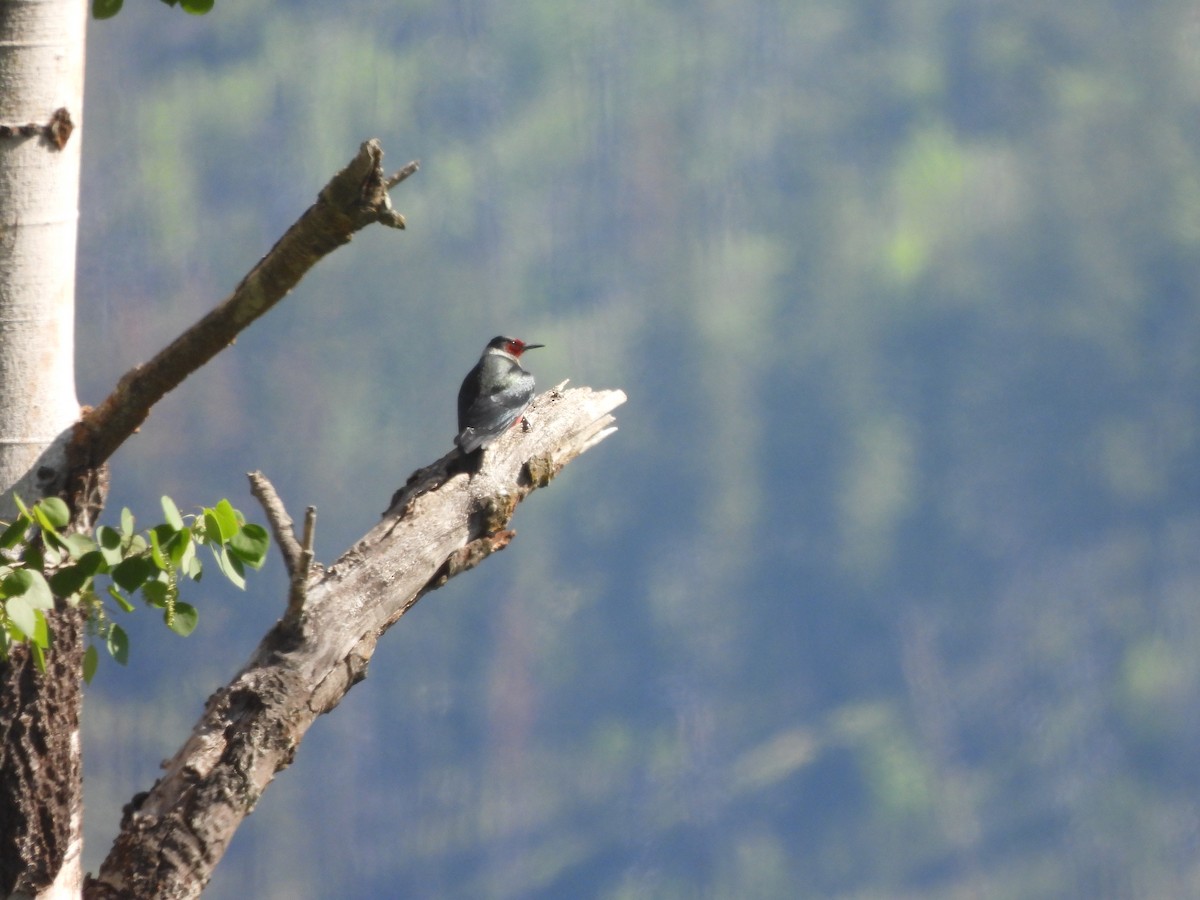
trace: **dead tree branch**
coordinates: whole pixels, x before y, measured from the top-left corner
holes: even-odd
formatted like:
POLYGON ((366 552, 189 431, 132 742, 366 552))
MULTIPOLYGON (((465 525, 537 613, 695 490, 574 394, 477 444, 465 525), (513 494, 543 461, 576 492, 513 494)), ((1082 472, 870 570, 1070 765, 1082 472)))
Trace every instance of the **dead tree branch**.
POLYGON ((297 622, 282 621, 265 636, 240 674, 210 697, 192 733, 148 794, 139 795, 126 809, 120 832, 99 873, 84 887, 87 900, 156 898, 174 900, 199 896, 237 828, 276 774, 290 763, 302 738, 318 716, 333 709, 353 685, 363 678, 379 637, 425 594, 507 545, 515 534, 507 527, 518 503, 535 489, 547 485, 564 465, 615 431, 611 411, 626 400, 622 391, 551 390, 537 398, 526 414, 529 430, 514 429, 487 449, 479 472, 469 475, 457 450, 414 474, 396 494, 385 517, 310 586, 297 622))
POLYGON ((251 492, 259 501, 263 508, 284 560, 289 576, 289 592, 285 620, 292 624, 297 623, 306 599, 308 585, 312 572, 314 557, 313 547, 315 532, 316 510, 314 506, 307 506, 302 539, 297 540, 293 527, 293 523, 273 485, 261 471, 248 473, 251 492))
POLYGON ((293 530, 293 522, 275 488, 261 471, 248 473, 251 493, 259 502, 263 509, 289 575, 296 571, 301 557, 302 547, 293 530))
POLYGON ((355 158, 322 189, 316 202, 297 220, 224 301, 145 364, 134 367, 121 378, 113 392, 95 408, 87 411, 76 429, 68 452, 71 471, 79 473, 92 471, 102 465, 144 422, 154 404, 236 339, 237 335, 281 300, 319 260, 351 239, 354 233, 373 222, 403 229, 405 219, 393 209, 387 190, 417 169, 413 162, 389 178, 382 171, 382 148, 376 139, 364 142, 355 158))
POLYGON ((314 561, 314 552, 313 548, 315 532, 316 510, 314 506, 307 507, 300 555, 295 568, 291 573, 289 593, 285 618, 290 624, 298 623, 307 599, 307 592, 314 561))

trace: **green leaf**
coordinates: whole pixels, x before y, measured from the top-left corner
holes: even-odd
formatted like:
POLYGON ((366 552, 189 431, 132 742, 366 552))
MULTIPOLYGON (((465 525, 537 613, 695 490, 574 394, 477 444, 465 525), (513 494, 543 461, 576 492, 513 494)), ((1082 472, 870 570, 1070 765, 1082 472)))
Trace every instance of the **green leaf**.
POLYGON ((240 560, 226 552, 224 548, 218 550, 214 549, 214 555, 223 574, 234 584, 241 589, 245 588, 244 568, 240 560))
POLYGON ((28 571, 31 581, 24 595, 26 600, 36 609, 52 610, 54 606, 54 596, 49 584, 40 571, 28 571))
POLYGON ((96 530, 96 538, 99 548, 109 550, 120 548, 121 543, 121 535, 114 529, 105 525, 99 525, 96 530))
POLYGON ((120 592, 115 585, 110 585, 107 590, 110 596, 114 599, 124 612, 129 613, 134 611, 135 607, 120 592))
POLYGON ((95 19, 106 19, 115 16, 120 10, 123 4, 123 0, 93 0, 92 7, 92 14, 95 19))
POLYGON ((167 559, 164 555, 161 548, 158 534, 156 530, 152 530, 149 532, 151 547, 151 558, 157 568, 161 570, 166 571, 169 567, 167 559))
POLYGON ((90 576, 98 573, 107 571, 106 562, 103 555, 99 550, 94 549, 79 557, 75 565, 90 576))
POLYGON ((33 517, 29 510, 22 501, 20 497, 14 494, 13 499, 21 515, 28 519, 31 524, 33 520, 33 517))
POLYGON ((239 560, 257 570, 261 568, 265 561, 270 542, 268 533, 263 527, 252 523, 243 526, 230 542, 229 549, 239 560))
POLYGON ((112 567, 123 561, 124 555, 121 545, 122 541, 120 534, 109 526, 100 526, 96 531, 96 538, 106 562, 112 567))
MULTIPOLYGON (((206 511, 212 513, 219 530, 219 541, 223 544, 229 542, 238 532, 240 525, 238 514, 227 499, 222 499, 212 510, 206 511)), ((212 535, 215 539, 218 535, 212 535)))
POLYGON ((182 531, 185 527, 184 521, 175 503, 169 496, 163 495, 161 498, 161 503, 166 523, 175 531, 182 531))
POLYGON ((14 596, 5 601, 5 609, 8 615, 10 623, 27 639, 31 639, 36 630, 37 622, 37 617, 33 608, 23 596, 14 596))
POLYGON ((67 551, 71 557, 78 559, 96 550, 97 546, 96 542, 86 534, 74 533, 66 536, 63 541, 67 551))
POLYGON ((82 672, 85 684, 90 684, 98 668, 99 657, 95 645, 89 643, 84 653, 82 672))
POLYGON ((22 597, 32 609, 54 609, 54 597, 49 585, 40 571, 19 568, 10 571, 0 582, 0 588, 7 597, 22 597))
POLYGON ((35 649, 40 648, 48 648, 50 644, 50 637, 49 626, 44 613, 40 610, 35 610, 35 628, 32 636, 32 642, 35 649))
POLYGON ((40 505, 36 505, 33 510, 35 521, 42 530, 48 539, 52 539, 58 537, 57 531, 53 525, 49 516, 45 513, 40 505))
POLYGON ((25 548, 22 554, 22 558, 26 566, 33 569, 41 570, 45 568, 45 559, 41 548, 35 544, 28 544, 25 548))
POLYGON ((44 527, 48 522, 50 527, 57 530, 66 527, 70 520, 70 514, 66 503, 58 497, 48 497, 38 502, 34 508, 34 512, 44 527))
POLYGON ((30 524, 23 517, 18 517, 14 522, 8 525, 0 536, 0 548, 7 549, 11 549, 21 542, 24 538, 30 524))
POLYGON ((32 655, 37 669, 40 673, 46 672, 46 667, 44 651, 41 645, 34 643, 31 646, 32 655))
POLYGON ((108 651, 115 661, 122 665, 126 665, 128 661, 128 637, 123 629, 118 624, 112 624, 108 633, 106 641, 108 651))
POLYGON ((158 608, 164 608, 169 606, 174 593, 167 582, 157 581, 148 581, 140 588, 147 603, 158 608))
POLYGON ((198 623, 198 611, 192 606, 184 602, 176 602, 172 608, 164 612, 164 619, 169 629, 183 637, 189 636, 194 630, 198 623))
POLYGON ((81 590, 88 581, 91 576, 84 568, 78 564, 62 568, 52 574, 49 580, 49 584, 55 596, 66 598, 81 590))
POLYGON ((174 531, 168 525, 159 525, 156 529, 160 547, 166 557, 170 562, 171 566, 177 567, 185 552, 187 545, 191 543, 192 538, 190 530, 174 531))
POLYGON ((122 510, 120 520, 120 530, 123 537, 128 538, 134 536, 135 520, 133 515, 130 509, 125 506, 122 510))
POLYGON ((12 597, 25 594, 29 589, 33 580, 30 570, 23 568, 18 568, 9 571, 0 582, 0 588, 5 596, 12 597))
POLYGON ((212 509, 205 508, 203 513, 204 529, 204 539, 206 543, 217 544, 221 544, 220 533, 220 525, 212 509))
POLYGON ((178 543, 172 546, 171 557, 177 569, 190 577, 192 564, 195 559, 195 546, 190 531, 180 532, 178 543))
POLYGON ((181 0, 181 5, 185 12, 195 15, 203 15, 210 11, 214 5, 214 0, 181 0))
POLYGON ((131 593, 156 574, 157 568, 152 560, 144 556, 130 556, 112 568, 111 573, 114 582, 125 591, 131 593))

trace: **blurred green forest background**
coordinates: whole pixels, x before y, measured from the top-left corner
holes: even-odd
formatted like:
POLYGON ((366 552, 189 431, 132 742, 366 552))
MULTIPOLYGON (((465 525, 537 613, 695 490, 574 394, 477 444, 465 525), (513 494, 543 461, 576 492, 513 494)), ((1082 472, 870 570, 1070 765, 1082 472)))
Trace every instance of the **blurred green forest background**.
MULTIPOLYGON (((424 0, 273 3, 223 0, 203 19, 132 0, 116 19, 90 24, 79 308, 81 400, 90 402, 224 296, 368 136, 382 138, 390 170, 419 157, 422 171, 394 192, 410 230, 373 229, 323 263, 285 303, 166 401, 115 461, 111 505, 155 516, 161 492, 188 506, 227 497, 260 520, 242 473, 263 468, 295 513, 318 505, 317 557, 330 562, 371 526, 408 473, 451 449, 457 384, 489 337, 501 331, 550 345, 528 359, 539 380, 625 389, 619 432, 519 510, 511 549, 422 601, 381 644, 366 681, 317 727, 237 836, 207 895, 216 898, 1180 897, 1200 895, 1200 17, 1195 3, 896 0, 424 0)), ((207 581, 191 591, 202 625, 187 641, 165 633, 153 613, 130 616, 131 666, 103 665, 86 701, 87 865, 95 869, 115 834, 121 804, 149 785, 215 688, 233 673, 284 607, 283 569, 276 559, 244 596, 207 581)))

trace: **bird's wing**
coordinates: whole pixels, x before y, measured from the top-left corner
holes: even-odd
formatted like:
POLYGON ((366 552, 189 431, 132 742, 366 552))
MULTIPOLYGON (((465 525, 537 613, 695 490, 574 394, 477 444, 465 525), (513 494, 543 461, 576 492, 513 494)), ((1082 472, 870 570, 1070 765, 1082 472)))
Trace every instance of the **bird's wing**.
POLYGON ((489 395, 478 397, 468 406, 462 419, 463 423, 471 423, 476 431, 485 430, 489 433, 496 434, 500 433, 512 425, 521 414, 528 402, 528 397, 522 403, 522 391, 505 390, 489 395))

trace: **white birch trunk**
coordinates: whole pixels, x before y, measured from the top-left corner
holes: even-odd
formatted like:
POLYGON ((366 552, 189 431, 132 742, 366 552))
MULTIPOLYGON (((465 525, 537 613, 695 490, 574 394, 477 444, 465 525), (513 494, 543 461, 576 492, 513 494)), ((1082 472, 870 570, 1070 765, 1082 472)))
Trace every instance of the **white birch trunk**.
POLYGON ((0 4, 0 124, 14 126, 30 123, 47 126, 56 110, 65 107, 77 129, 60 150, 45 135, 0 137, 0 494, 6 495, 0 517, 8 515, 13 489, 28 499, 41 494, 37 471, 48 464, 57 474, 41 481, 58 481, 62 469, 60 437, 80 416, 74 381, 74 294, 79 185, 85 30, 87 18, 86 0, 3 0, 0 4))
MULTIPOLYGON (((7 126, 0 141, 0 519, 11 516, 13 492, 31 500, 63 485, 65 437, 80 415, 74 381, 74 300, 84 62, 87 0, 0 0, 0 125, 7 126), (45 128, 62 108, 76 127, 62 146, 50 138, 45 128), (33 136, 21 134, 21 126, 39 125, 33 136)), ((29 653, 17 653, 0 667, 0 721, 7 743, 0 779, 3 788, 0 875, 9 896, 54 900, 81 897, 82 805, 79 735, 79 659, 83 650, 79 624, 69 610, 55 625, 58 654, 45 674, 32 677, 29 653)))

